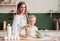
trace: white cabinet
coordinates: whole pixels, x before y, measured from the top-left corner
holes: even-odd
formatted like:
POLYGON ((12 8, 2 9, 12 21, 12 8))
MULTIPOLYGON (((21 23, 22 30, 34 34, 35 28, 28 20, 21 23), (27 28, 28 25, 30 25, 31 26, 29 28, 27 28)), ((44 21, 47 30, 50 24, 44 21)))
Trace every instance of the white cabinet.
MULTIPOLYGON (((16 4, 0 4, 0 13, 11 13, 11 10, 16 10, 16 6, 17 8, 16 4)), ((13 13, 15 13, 14 11, 13 13)))

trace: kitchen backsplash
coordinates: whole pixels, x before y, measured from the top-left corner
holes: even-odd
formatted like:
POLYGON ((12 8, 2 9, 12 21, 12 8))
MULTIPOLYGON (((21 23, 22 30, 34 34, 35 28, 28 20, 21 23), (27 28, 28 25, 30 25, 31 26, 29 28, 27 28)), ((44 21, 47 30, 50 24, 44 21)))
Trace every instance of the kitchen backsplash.
MULTIPOLYGON (((37 18, 36 24, 35 24, 39 29, 43 29, 54 30, 55 26, 54 18, 55 19, 56 18, 60 18, 60 13, 53 13, 51 18, 50 16, 50 13, 30 13, 27 15, 35 15, 37 18)), ((12 26, 13 18, 15 14, 11 13, 0 13, 0 29, 2 29, 2 24, 3 26, 2 22, 5 21, 7 21, 7 25, 9 22, 12 26)))

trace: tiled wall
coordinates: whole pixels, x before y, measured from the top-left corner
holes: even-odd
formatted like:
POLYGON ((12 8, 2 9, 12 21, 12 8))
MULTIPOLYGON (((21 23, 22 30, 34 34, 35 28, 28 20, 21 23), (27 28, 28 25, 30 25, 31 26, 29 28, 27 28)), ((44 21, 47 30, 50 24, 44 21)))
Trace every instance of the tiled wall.
MULTIPOLYGON (((50 13, 29 13, 29 15, 35 15, 37 18, 36 24, 35 25, 40 29, 45 29, 54 30, 55 26, 54 19, 56 18, 60 18, 60 13, 53 13, 51 18, 50 13)), ((7 25, 9 22, 11 25, 13 20, 14 14, 10 13, 4 13, 6 14, 2 13, 4 14, 0 14, 0 30, 2 27, 2 23, 4 20, 7 21, 7 25)))
POLYGON ((55 18, 59 18, 60 20, 60 13, 54 13, 53 12, 52 17, 50 13, 32 13, 29 15, 35 15, 37 17, 36 26, 40 29, 45 29, 54 30, 55 28, 55 24, 54 20, 55 18))
POLYGON ((14 14, 10 13, 2 13, 4 14, 0 14, 0 29, 2 29, 3 25, 3 21, 6 21, 7 23, 8 25, 8 23, 12 24, 14 14))

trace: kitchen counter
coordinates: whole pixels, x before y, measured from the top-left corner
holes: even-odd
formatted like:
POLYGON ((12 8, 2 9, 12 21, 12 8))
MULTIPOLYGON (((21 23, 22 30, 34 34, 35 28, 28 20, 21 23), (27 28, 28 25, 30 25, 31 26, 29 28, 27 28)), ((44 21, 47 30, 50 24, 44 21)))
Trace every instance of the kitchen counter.
MULTIPOLYGON (((33 38, 21 39, 19 41, 60 41, 60 30, 48 30, 47 32, 49 33, 46 33, 50 35, 49 36, 45 36, 41 38, 33 38)), ((0 41, 17 41, 19 40, 5 40, 4 37, 0 37, 0 41)), ((41 32, 44 33, 44 32, 45 31, 41 32)), ((4 34, 4 33, 3 32, 3 34, 4 34)))
MULTIPOLYGON (((19 41, 60 41, 60 37, 45 37, 41 38, 33 38, 21 39, 23 40, 20 39, 19 41)), ((6 40, 0 37, 0 41, 17 41, 19 40, 6 40)))
POLYGON ((34 38, 23 40, 20 41, 60 41, 60 37, 44 37, 42 38, 34 38))

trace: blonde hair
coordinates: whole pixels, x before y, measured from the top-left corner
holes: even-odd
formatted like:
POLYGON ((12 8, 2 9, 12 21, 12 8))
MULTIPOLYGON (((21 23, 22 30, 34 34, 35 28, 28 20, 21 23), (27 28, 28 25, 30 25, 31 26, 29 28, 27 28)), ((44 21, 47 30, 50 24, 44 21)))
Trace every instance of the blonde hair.
POLYGON ((31 15, 28 17, 28 21, 30 18, 34 18, 36 21, 36 16, 35 15, 31 15))

